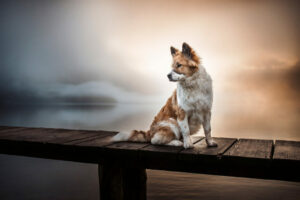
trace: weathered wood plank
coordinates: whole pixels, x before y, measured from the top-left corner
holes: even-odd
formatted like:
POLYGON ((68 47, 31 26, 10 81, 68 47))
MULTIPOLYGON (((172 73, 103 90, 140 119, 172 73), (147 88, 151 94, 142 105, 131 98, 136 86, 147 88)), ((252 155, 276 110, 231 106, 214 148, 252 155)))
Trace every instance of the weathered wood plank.
MULTIPOLYGON (((182 167, 177 164, 178 158, 178 153, 184 148, 182 147, 171 146, 161 145, 149 145, 145 147, 140 149, 140 157, 144 165, 148 168, 160 168, 169 169, 170 167, 174 169, 178 167, 178 169, 182 167)), ((201 136, 193 136, 192 139, 193 143, 195 143, 203 139, 203 137, 201 136)))
POLYGON ((277 140, 275 143, 271 171, 271 178, 281 179, 283 180, 300 181, 300 142, 298 141, 291 141, 277 140))
POLYGON ((92 163, 102 163, 104 162, 109 163, 111 159, 111 155, 107 149, 106 146, 107 146, 114 143, 111 140, 112 136, 117 132, 107 132, 106 134, 100 135, 96 137, 86 138, 88 139, 82 139, 65 143, 64 144, 63 146, 68 149, 71 154, 73 155, 77 155, 72 158, 76 161, 92 163))
POLYGON ((197 136, 192 135, 191 137, 193 145, 194 144, 195 144, 202 140, 203 139, 205 138, 203 136, 195 135, 197 136))
POLYGON ((86 147, 104 147, 114 143, 111 140, 112 136, 113 136, 116 134, 113 132, 109 133, 107 133, 103 138, 102 136, 94 138, 80 140, 66 143, 66 144, 70 145, 86 147))
POLYGON ((238 139, 232 138, 214 138, 214 139, 218 144, 218 146, 216 147, 207 147, 206 141, 205 140, 201 140, 194 145, 194 148, 190 149, 183 149, 179 154, 179 159, 182 160, 193 160, 200 159, 207 156, 213 156, 216 158, 221 155, 234 144, 237 140, 238 139))
POLYGON ((120 165, 127 166, 134 166, 138 167, 139 165, 141 168, 141 163, 139 159, 139 152, 141 148, 151 145, 148 143, 144 143, 124 142, 119 142, 117 143, 113 143, 109 145, 105 146, 104 152, 106 159, 107 157, 106 161, 110 162, 111 161, 117 161, 120 165))
POLYGON ((46 140, 45 138, 45 142, 50 143, 57 143, 66 144, 66 143, 74 141, 74 142, 78 140, 79 141, 84 139, 85 140, 89 138, 94 138, 92 137, 98 136, 102 137, 107 135, 111 133, 104 131, 86 131, 78 130, 74 131, 70 130, 62 130, 53 135, 53 133, 49 134, 49 138, 46 140))
POLYGON ((16 129, 22 128, 26 128, 27 127, 23 127, 11 126, 0 126, 0 132, 3 130, 16 129))
POLYGON ((106 148, 110 149, 114 149, 124 151, 122 150, 127 151, 125 150, 134 151, 139 150, 139 149, 149 145, 149 143, 145 143, 131 142, 117 142, 119 143, 114 143, 110 145, 106 146, 106 148))
POLYGON ((24 127, 19 127, 5 126, 0 126, 0 132, 1 134, 2 130, 6 130, 13 129, 22 128, 24 127))
POLYGON ((57 129, 39 128, 24 128, 26 129, 22 129, 14 131, 10 131, 6 134, 5 135, 1 135, 0 138, 5 140, 26 141, 30 141, 30 139, 34 140, 35 139, 38 141, 40 141, 44 139, 49 137, 48 133, 54 132, 52 133, 54 134, 60 131, 57 129))
POLYGON ((222 155, 221 162, 222 168, 220 168, 218 173, 225 175, 234 176, 244 177, 267 178, 271 178, 271 173, 270 171, 272 163, 271 162, 271 157, 273 144, 272 140, 243 139, 240 139, 230 148, 222 155))
POLYGON ((92 162, 97 163, 98 157, 96 153, 90 154, 89 150, 83 149, 82 151, 78 151, 78 146, 74 145, 74 144, 92 140, 96 140, 111 135, 115 134, 115 132, 99 131, 72 130, 62 129, 47 129, 34 128, 30 129, 26 129, 22 134, 14 135, 16 134, 7 135, 4 137, 0 137, 0 153, 3 153, 19 155, 25 155, 29 156, 47 158, 56 159, 77 161, 84 162, 92 162), (76 153, 77 151, 78 155, 76 153))
POLYGON ((272 140, 266 140, 248 139, 240 139, 223 155, 228 156, 229 156, 253 158, 266 159, 270 159, 271 157, 272 148, 273 142, 272 140))
POLYGON ((273 159, 277 159, 292 160, 300 160, 300 142, 296 141, 291 141, 277 140, 275 144, 274 150, 273 159))
POLYGON ((0 126, 0 131, 3 129, 9 129, 11 127, 7 126, 0 126))
MULTIPOLYGON (((171 146, 163 145, 149 145, 145 147, 140 150, 144 152, 142 153, 153 154, 151 153, 156 154, 158 151, 160 155, 158 156, 162 156, 165 157, 166 155, 169 156, 177 156, 177 154, 184 148, 182 147, 171 146)), ((195 136, 197 137, 191 137, 192 139, 193 144, 194 144, 203 139, 203 137, 199 136, 195 136)))
POLYGON ((194 149, 183 149, 183 147, 177 147, 153 145, 149 143, 133 143, 129 142, 113 143, 110 138, 117 132, 74 130, 61 129, 13 127, 1 127, 0 132, 0 153, 29 156, 54 159, 75 161, 108 165, 112 163, 117 163, 120 168, 137 168, 141 169, 145 168, 192 172, 245 177, 266 178, 284 180, 300 181, 300 163, 299 142, 287 141, 277 141, 273 149, 273 140, 265 140, 245 139, 237 140, 233 138, 214 138, 218 143, 218 147, 208 148, 205 141, 202 137, 194 138, 194 149), (274 149, 274 155, 272 160, 272 153, 274 149))
POLYGON ((178 153, 178 166, 182 166, 182 170, 189 172, 193 172, 213 174, 219 174, 219 173, 223 166, 220 157, 227 149, 231 147, 231 145, 238 139, 230 138, 214 138, 214 140, 218 143, 218 147, 207 147, 207 145, 205 139, 201 140, 194 145, 194 148, 190 149, 184 149, 178 153))
POLYGON ((2 127, 4 128, 0 130, 0 138, 4 137, 8 135, 11 135, 22 134, 22 130, 23 131, 31 128, 21 127, 6 127, 8 128, 2 127))
POLYGON ((108 132, 102 132, 104 133, 94 135, 93 133, 90 137, 87 137, 75 140, 69 141, 64 143, 64 145, 72 145, 76 146, 78 144, 91 141, 96 140, 101 140, 99 139, 114 135, 114 133, 108 132))
POLYGON ((75 130, 61 129, 39 128, 28 128, 20 130, 19 129, 16 133, 14 132, 10 132, 10 134, 8 134, 0 136, 1 139, 9 140, 22 141, 35 142, 48 143, 63 144, 69 142, 92 137, 102 135, 108 135, 106 134, 110 132, 100 131, 89 131, 75 130))
MULTIPOLYGON (((103 159, 100 159, 100 161, 106 160, 108 161, 117 159, 120 163, 126 161, 125 165, 129 165, 133 163, 134 162, 138 162, 140 153, 141 150, 149 146, 154 146, 149 143, 145 143, 123 142, 119 142, 115 143, 111 141, 111 139, 112 135, 102 138, 97 138, 89 140, 72 143, 68 143, 68 144, 72 144, 76 146, 81 147, 81 151, 83 148, 87 148, 94 153, 96 152, 97 154, 102 156, 103 159)), ((193 141, 197 141, 204 137, 195 136, 197 137, 193 137, 193 141)), ((162 147, 163 148, 167 146, 155 146, 158 148, 162 147)), ((167 150, 168 148, 169 147, 165 148, 167 150)), ((181 149, 182 147, 178 148, 181 149)))
POLYGON ((117 142, 119 143, 114 143, 107 146, 106 147, 107 151, 109 151, 111 153, 115 153, 120 156, 131 156, 133 154, 137 155, 138 151, 140 149, 150 145, 149 143, 143 143, 125 142, 117 142))

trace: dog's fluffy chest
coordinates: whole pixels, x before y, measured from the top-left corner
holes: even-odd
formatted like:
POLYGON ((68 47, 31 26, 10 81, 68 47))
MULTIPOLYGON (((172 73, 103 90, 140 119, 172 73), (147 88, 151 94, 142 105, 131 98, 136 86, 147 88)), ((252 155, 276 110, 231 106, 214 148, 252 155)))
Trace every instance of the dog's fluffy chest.
POLYGON ((206 73, 204 74, 197 74, 197 76, 192 79, 188 85, 184 85, 180 83, 177 86, 177 93, 178 105, 187 112, 189 113, 190 112, 194 113, 208 111, 211 109, 212 103, 212 82, 210 76, 206 73))
POLYGON ((212 94, 212 83, 211 79, 209 75, 205 73, 200 75, 200 74, 192 80, 188 85, 184 85, 179 83, 177 86, 177 98, 179 107, 183 109, 186 112, 191 133, 192 134, 198 131, 203 121, 204 114, 211 111, 213 97, 212 94))

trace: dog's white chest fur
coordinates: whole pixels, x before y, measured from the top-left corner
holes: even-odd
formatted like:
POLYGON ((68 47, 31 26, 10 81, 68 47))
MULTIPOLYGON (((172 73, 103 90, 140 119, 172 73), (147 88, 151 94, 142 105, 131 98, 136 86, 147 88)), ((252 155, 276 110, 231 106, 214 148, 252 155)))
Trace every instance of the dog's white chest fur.
POLYGON ((178 104, 182 109, 186 111, 187 115, 190 132, 192 134, 196 133, 200 129, 202 122, 203 124, 204 117, 207 112, 211 112, 212 102, 213 101, 212 82, 211 77, 207 73, 204 68, 201 67, 198 72, 195 73, 189 80, 184 83, 178 83, 177 88, 177 96, 178 104))

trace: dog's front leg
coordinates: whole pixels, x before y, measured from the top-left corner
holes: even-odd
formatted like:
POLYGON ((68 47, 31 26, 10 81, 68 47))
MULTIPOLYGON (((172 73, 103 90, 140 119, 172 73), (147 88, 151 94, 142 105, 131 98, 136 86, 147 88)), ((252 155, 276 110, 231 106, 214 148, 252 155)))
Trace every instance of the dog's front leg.
POLYGON ((181 109, 179 112, 179 114, 178 123, 182 134, 183 140, 184 145, 183 143, 184 148, 192 148, 193 146, 192 140, 191 140, 189 127, 188 122, 188 118, 187 113, 183 110, 181 109))
POLYGON ((216 147, 217 145, 217 143, 212 139, 211 134, 211 122, 210 124, 211 118, 211 112, 206 112, 208 113, 205 113, 203 122, 203 126, 206 139, 207 146, 212 147, 216 147))

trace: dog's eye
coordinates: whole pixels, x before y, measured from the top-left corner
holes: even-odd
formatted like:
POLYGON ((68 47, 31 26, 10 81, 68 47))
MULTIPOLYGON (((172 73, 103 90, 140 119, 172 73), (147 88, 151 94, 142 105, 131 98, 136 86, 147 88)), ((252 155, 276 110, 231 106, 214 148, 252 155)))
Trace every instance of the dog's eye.
POLYGON ((180 63, 177 63, 176 66, 178 68, 182 66, 180 63))

